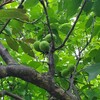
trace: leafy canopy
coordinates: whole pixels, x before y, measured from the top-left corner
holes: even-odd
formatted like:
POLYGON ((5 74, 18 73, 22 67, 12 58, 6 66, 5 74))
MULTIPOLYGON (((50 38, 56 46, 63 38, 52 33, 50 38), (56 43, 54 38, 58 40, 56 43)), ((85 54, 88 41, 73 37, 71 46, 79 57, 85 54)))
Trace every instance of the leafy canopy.
MULTIPOLYGON (((66 43, 60 48, 59 48, 63 43, 74 23, 80 10, 82 4, 84 0, 46 0, 49 2, 45 2, 47 10, 48 18, 52 32, 56 37, 56 41, 54 41, 55 48, 56 48, 54 53, 53 55, 54 57, 55 75, 54 77, 56 84, 63 88, 65 90, 69 89, 70 85, 71 84, 69 79, 71 75, 74 75, 74 84, 77 89, 79 93, 78 93, 81 99, 84 100, 93 100, 100 99, 100 91, 98 90, 100 86, 99 74, 100 74, 100 39, 100 0, 86 0, 86 4, 82 11, 82 12, 78 20, 74 29, 71 33, 69 38, 68 38, 66 43), (71 65, 75 66, 73 71, 68 70, 70 66, 71 65), (68 74, 65 73, 64 76, 61 74, 63 70, 67 70, 68 74)), ((48 61, 47 54, 42 53, 44 52, 39 52, 35 50, 33 46, 34 42, 39 41, 41 42, 44 41, 45 36, 49 34, 50 33, 50 29, 48 26, 46 16, 47 16, 45 10, 39 0, 25 0, 21 8, 16 8, 20 3, 20 1, 15 1, 4 5, 0 10, 0 39, 2 43, 8 50, 13 57, 15 59, 20 63, 31 66, 31 67, 35 69, 39 72, 41 73, 48 72, 49 68, 48 67, 48 61), (10 20, 9 24, 4 28, 5 23, 5 22, 9 21, 10 18, 10 20), (2 32, 3 27, 4 29, 3 31, 2 32)), ((6 78, 6 80, 2 79, 0 84, 4 85, 0 87, 0 91, 3 87, 3 89, 11 91, 14 93, 21 94, 19 95, 24 96, 25 100, 47 100, 49 95, 46 91, 33 85, 29 83, 27 83, 19 79, 10 77, 12 78, 6 78)), ((5 97, 5 100, 11 100, 9 97, 5 97)), ((0 58, 1 63, 3 63, 4 65, 4 61, 0 58)))

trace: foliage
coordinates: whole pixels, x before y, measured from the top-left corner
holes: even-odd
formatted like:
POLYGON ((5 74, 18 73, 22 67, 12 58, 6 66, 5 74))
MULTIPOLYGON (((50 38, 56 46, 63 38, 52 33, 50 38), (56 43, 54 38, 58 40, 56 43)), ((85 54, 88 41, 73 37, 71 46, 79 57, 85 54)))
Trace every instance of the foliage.
MULTIPOLYGON (((65 90, 69 90, 70 89, 72 84, 71 82, 73 81, 75 88, 77 92, 75 95, 83 100, 99 100, 100 98, 100 93, 98 89, 100 88, 100 79, 99 81, 100 75, 99 77, 100 71, 99 69, 100 65, 100 32, 100 0, 86 0, 86 4, 82 10, 82 12, 74 28, 72 29, 74 23, 81 8, 81 6, 85 0, 44 0, 46 5, 47 13, 46 11, 42 4, 37 0, 25 0, 22 6, 22 8, 15 8, 21 3, 18 0, 13 2, 5 4, 0 10, 0 42, 5 46, 12 56, 17 61, 22 64, 24 64, 30 66, 39 72, 42 73, 48 72, 49 68, 48 63, 50 59, 48 59, 48 53, 44 54, 43 52, 39 52, 35 50, 33 44, 37 41, 44 41, 44 39, 48 34, 52 33, 56 36, 56 40, 51 39, 49 44, 52 48, 52 44, 54 41, 54 55, 53 53, 54 59, 55 73, 54 78, 57 85, 61 87, 65 90), (70 65, 74 65, 74 70, 67 73, 69 74, 62 75, 62 71, 67 71, 70 65), (5 26, 7 21, 9 21, 9 22, 5 28, 5 26), (68 32, 72 31, 70 34, 68 32)), ((20 95, 22 98, 23 96, 25 100, 47 100, 50 96, 48 92, 36 86, 21 80, 17 78, 9 77, 5 78, 7 79, 1 79, 0 81, 1 87, 0 85, 0 90, 7 90, 11 92, 20 95)), ((9 97, 4 96, 5 100, 14 100, 9 97)), ((0 57, 0 63, 5 64, 5 62, 0 57)), ((49 46, 48 49, 50 49, 49 46)))

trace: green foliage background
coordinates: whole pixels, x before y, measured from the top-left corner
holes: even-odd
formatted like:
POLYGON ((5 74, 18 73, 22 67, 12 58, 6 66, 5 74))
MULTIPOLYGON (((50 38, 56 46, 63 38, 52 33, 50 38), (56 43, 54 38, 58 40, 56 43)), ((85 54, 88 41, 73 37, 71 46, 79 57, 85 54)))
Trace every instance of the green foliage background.
MULTIPOLYGON (((68 80, 72 72, 71 70, 67 76, 62 76, 61 73, 64 69, 66 69, 71 65, 72 65, 76 66, 78 59, 80 51, 81 51, 91 38, 92 39, 88 46, 83 51, 81 54, 81 59, 77 66, 77 68, 75 77, 74 82, 77 89, 82 100, 100 100, 100 75, 99 77, 100 71, 100 37, 100 0, 87 0, 87 2, 77 23, 74 30, 71 35, 69 39, 66 43, 64 47, 56 51, 54 55, 56 72, 55 76, 55 80, 57 84, 57 85, 61 86, 64 90, 68 90, 69 84, 68 80)), ((28 65, 35 69, 39 72, 41 73, 49 71, 48 70, 48 65, 46 64, 47 60, 46 56, 40 52, 35 51, 33 47, 33 43, 38 40, 41 42, 48 33, 48 28, 46 24, 46 20, 43 8, 39 1, 40 0, 26 0, 24 4, 23 5, 24 9, 16 9, 16 8, 20 2, 18 1, 13 2, 8 4, 4 6, 4 9, 0 9, 0 30, 1 30, 3 26, 8 19, 12 19, 5 29, 0 35, 0 42, 5 46, 16 61, 23 64, 28 65)), ((85 0, 48 0, 49 4, 49 5, 48 9, 47 9, 51 27, 54 34, 56 35, 57 39, 55 42, 55 46, 57 47, 61 45, 73 24, 78 12, 79 12, 81 3, 85 0)), ((17 94, 25 98, 25 100, 48 100, 49 94, 44 90, 16 78, 11 77, 4 79, 0 80, 0 90, 7 90, 17 94)), ((14 100, 8 97, 5 97, 5 100, 14 100)), ((1 63, 5 64, 1 58, 0 59, 0 63, 1 63)))

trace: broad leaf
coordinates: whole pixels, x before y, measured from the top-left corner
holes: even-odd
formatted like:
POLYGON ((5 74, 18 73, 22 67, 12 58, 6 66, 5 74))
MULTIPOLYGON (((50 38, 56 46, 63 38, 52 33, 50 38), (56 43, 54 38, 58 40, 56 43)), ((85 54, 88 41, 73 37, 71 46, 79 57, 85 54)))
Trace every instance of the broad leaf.
POLYGON ((12 50, 13 48, 13 50, 18 52, 19 44, 16 42, 17 41, 9 36, 5 36, 7 43, 12 50))
POLYGON ((89 28, 92 24, 93 20, 93 16, 91 16, 88 20, 85 26, 87 27, 85 28, 89 28))
POLYGON ((86 4, 83 10, 86 12, 87 15, 91 10, 93 5, 93 2, 90 0, 86 3, 86 4))
POLYGON ((100 0, 95 0, 94 5, 94 11, 96 15, 96 16, 100 17, 100 0))
POLYGON ((25 15, 26 11, 27 10, 21 9, 3 9, 1 10, 0 11, 0 18, 3 19, 7 19, 18 18, 24 20, 28 20, 28 17, 25 15))
POLYGON ((41 5, 37 5, 33 7, 32 7, 30 11, 31 17, 32 19, 36 19, 40 17, 42 14, 42 10, 40 6, 41 5))
POLYGON ((100 25, 98 24, 99 25, 95 25, 93 35, 95 36, 99 34, 100 32, 100 25))
POLYGON ((23 42, 20 42, 20 45, 23 51, 30 56, 34 57, 34 53, 31 47, 27 44, 23 42))
POLYGON ((67 12, 69 17, 74 15, 77 11, 79 7, 82 0, 66 0, 68 1, 67 8, 68 11, 67 12))
POLYGON ((12 33, 16 35, 16 34, 20 34, 23 29, 23 23, 19 21, 15 20, 11 20, 10 23, 10 24, 12 27, 12 33))
POLYGON ((91 51, 89 55, 90 55, 94 62, 99 63, 100 61, 100 49, 95 49, 91 51))
POLYGON ((27 38, 29 39, 25 39, 23 40, 24 42, 33 44, 35 41, 35 39, 31 38, 27 38))
POLYGON ((90 81, 94 79, 99 73, 100 75, 100 63, 98 63, 87 67, 86 69, 85 67, 85 71, 89 74, 88 81, 90 81))
POLYGON ((29 8, 34 7, 37 3, 38 5, 39 0, 26 0, 25 4, 25 8, 29 8))
POLYGON ((70 28, 70 25, 67 23, 63 23, 65 24, 61 24, 59 27, 59 29, 63 34, 67 34, 70 28))

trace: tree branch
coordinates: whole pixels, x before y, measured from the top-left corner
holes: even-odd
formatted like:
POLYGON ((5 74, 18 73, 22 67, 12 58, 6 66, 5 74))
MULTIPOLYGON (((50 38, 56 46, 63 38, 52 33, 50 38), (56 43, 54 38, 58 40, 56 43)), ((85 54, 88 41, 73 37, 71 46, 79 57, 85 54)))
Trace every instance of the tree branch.
POLYGON ((29 22, 19 19, 16 18, 15 20, 19 21, 23 23, 30 24, 35 24, 41 19, 43 15, 42 14, 39 18, 31 22, 29 22))
POLYGON ((46 17, 47 23, 48 28, 51 35, 53 34, 51 28, 49 19, 47 9, 45 5, 45 4, 44 0, 39 0, 42 5, 43 6, 46 17))
POLYGON ((4 90, 0 92, 0 96, 2 96, 6 95, 11 97, 17 100, 25 100, 23 99, 17 95, 14 94, 4 90))
POLYGON ((6 48, 5 49, 1 43, 0 44, 0 54, 3 59, 4 60, 6 64, 17 64, 13 59, 8 52, 6 48))
POLYGON ((1 64, 0 69, 0 78, 10 77, 10 76, 19 78, 26 81, 27 82, 29 82, 39 87, 41 87, 41 88, 46 90, 47 91, 53 96, 61 100, 73 100, 71 99, 75 97, 70 96, 66 93, 65 92, 64 90, 57 86, 56 85, 53 81, 52 85, 53 83, 53 86, 50 84, 51 82, 49 78, 52 76, 45 74, 41 74, 39 73, 35 70, 28 66, 21 65, 16 63, 5 48, 0 44, 0 54, 1 56, 7 64, 10 64, 7 66, 2 66, 1 64))
POLYGON ((61 100, 75 100, 77 99, 73 96, 69 96, 67 93, 66 94, 64 90, 59 87, 55 85, 54 86, 56 87, 52 87, 49 82, 48 80, 49 76, 47 75, 42 74, 44 75, 42 75, 33 69, 28 66, 20 65, 10 65, 6 66, 0 66, 0 78, 10 77, 10 76, 19 78, 26 81, 27 82, 29 82, 41 88, 46 90, 47 91, 53 96, 61 100))
POLYGON ((22 8, 22 4, 23 4, 25 0, 21 0, 21 1, 18 7, 16 8, 22 8))
POLYGON ((70 84, 69 91, 71 91, 73 86, 74 86, 74 82, 73 84, 74 80, 74 78, 77 73, 76 71, 79 63, 80 63, 81 57, 83 52, 89 45, 90 44, 93 37, 92 33, 93 35, 94 30, 95 16, 94 17, 92 23, 90 35, 91 34, 90 38, 88 39, 90 40, 87 40, 86 44, 84 46, 81 50, 79 48, 78 53, 78 55, 76 55, 77 61, 73 72, 70 78, 70 84))
MULTIPOLYGON (((50 44, 50 48, 48 56, 49 64, 49 75, 50 73, 53 79, 55 72, 54 60, 54 57, 53 52, 54 54, 54 50, 55 46, 54 48, 54 42, 53 33, 51 28, 49 19, 47 9, 45 5, 45 4, 44 0, 39 0, 43 7, 45 12, 47 23, 48 28, 49 32, 51 35, 51 40, 52 40, 50 44)), ((47 1, 46 0, 46 2, 47 2, 47 1)))
POLYGON ((63 47, 69 38, 76 25, 76 23, 77 23, 80 16, 85 5, 87 1, 88 0, 84 0, 84 1, 81 8, 79 12, 73 25, 69 31, 65 39, 61 45, 58 47, 54 49, 57 50, 58 50, 63 47))
POLYGON ((48 0, 45 0, 46 4, 47 8, 49 4, 48 0))
POLYGON ((93 35, 92 35, 94 31, 94 27, 95 19, 95 15, 92 22, 92 24, 90 34, 91 35, 89 39, 87 41, 83 48, 80 50, 79 51, 78 58, 77 56, 78 59, 77 60, 76 67, 74 71, 75 74, 76 70, 76 69, 81 59, 81 56, 83 52, 89 45, 90 44, 93 37, 93 35))
POLYGON ((11 19, 8 19, 5 23, 3 27, 1 28, 0 33, 0 35, 9 23, 11 19))

